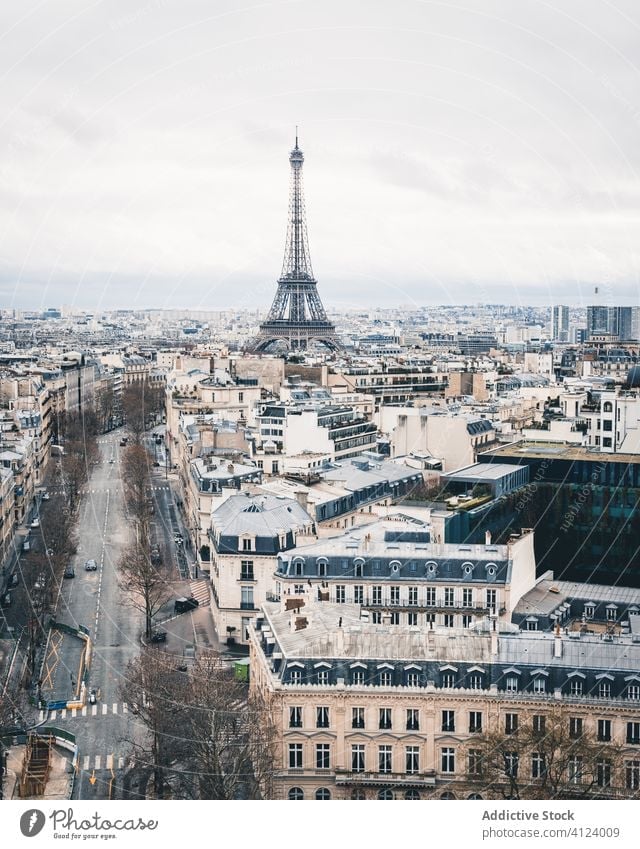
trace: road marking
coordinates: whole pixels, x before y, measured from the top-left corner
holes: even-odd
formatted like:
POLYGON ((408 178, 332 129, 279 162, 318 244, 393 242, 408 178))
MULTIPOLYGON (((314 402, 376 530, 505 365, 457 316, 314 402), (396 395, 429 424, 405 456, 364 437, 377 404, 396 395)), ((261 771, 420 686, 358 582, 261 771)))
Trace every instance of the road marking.
POLYGON ((128 712, 128 705, 125 703, 123 703, 123 714, 127 714, 128 712))
POLYGON ((101 767, 101 757, 100 755, 96 755, 95 758, 95 769, 100 769, 101 767))
POLYGON ((113 714, 117 714, 118 703, 113 703, 112 708, 112 712, 113 714))
POLYGON ((45 714, 44 710, 41 709, 39 712, 39 720, 41 723, 44 719, 44 714, 45 714))
POLYGON ((67 711, 66 708, 61 710, 60 718, 65 720, 67 711))
POLYGON ((77 710, 76 708, 72 708, 71 711, 71 715, 72 717, 76 717, 77 715, 77 710))
POLYGON ((110 754, 106 756, 105 768, 108 769, 113 769, 113 762, 114 758, 113 754, 110 754))
POLYGON ((83 767, 81 767, 85 770, 89 770, 89 766, 90 756, 86 755, 88 756, 84 756, 83 761, 83 767))
POLYGON ((118 759, 118 763, 117 768, 120 770, 124 768, 125 762, 125 758, 123 757, 119 757, 118 759))
POLYGON ((108 710, 108 708, 107 704, 103 704, 102 707, 102 715, 106 715, 108 710))
POLYGON ((92 716, 96 716, 98 707, 97 705, 93 705, 92 707, 91 714, 92 716))
POLYGON ((85 705, 82 709, 81 714, 84 717, 88 716, 87 715, 87 708, 85 705))

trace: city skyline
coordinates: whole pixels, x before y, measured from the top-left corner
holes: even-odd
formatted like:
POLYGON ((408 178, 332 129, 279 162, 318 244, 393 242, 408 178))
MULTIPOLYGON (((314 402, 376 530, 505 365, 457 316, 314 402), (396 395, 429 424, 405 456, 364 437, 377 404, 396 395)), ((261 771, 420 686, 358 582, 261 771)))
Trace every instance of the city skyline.
POLYGON ((3 190, 0 211, 0 287, 5 305, 31 309, 66 301, 87 309, 152 306, 269 308, 283 253, 287 176, 282 153, 290 148, 296 123, 308 160, 306 187, 315 269, 328 308, 360 303, 463 303, 473 301, 588 305, 596 284, 609 303, 636 304, 638 273, 634 242, 640 210, 634 52, 638 27, 631 10, 597 3, 586 15, 578 3, 559 10, 500 2, 467 4, 467 9, 406 3, 400 17, 382 2, 335 4, 277 3, 246 11, 192 3, 178 11, 161 1, 132 11, 125 2, 65 16, 40 10, 35 32, 34 5, 23 12, 3 11, 5 58, 3 100, 6 137, 0 153, 3 190))

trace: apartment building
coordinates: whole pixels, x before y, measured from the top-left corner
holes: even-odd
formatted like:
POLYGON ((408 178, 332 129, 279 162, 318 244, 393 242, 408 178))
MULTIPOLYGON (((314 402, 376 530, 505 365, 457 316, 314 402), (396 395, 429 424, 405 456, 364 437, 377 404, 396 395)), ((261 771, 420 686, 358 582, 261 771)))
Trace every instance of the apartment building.
POLYGON ((476 629, 458 630, 370 624, 362 620, 360 606, 315 601, 299 609, 267 602, 250 632, 251 692, 262 698, 275 729, 275 798, 295 800, 505 798, 517 775, 523 786, 521 799, 540 791, 551 759, 545 731, 561 729, 559 749, 566 758, 562 798, 596 797, 605 798, 638 797, 640 785, 640 646, 630 635, 617 637, 613 643, 602 640, 599 634, 531 633, 489 623, 476 629), (487 773, 487 752, 499 746, 501 755, 496 773, 487 773), (526 734, 534 743, 526 749, 520 742, 526 734), (591 754, 587 764, 587 740, 591 754))

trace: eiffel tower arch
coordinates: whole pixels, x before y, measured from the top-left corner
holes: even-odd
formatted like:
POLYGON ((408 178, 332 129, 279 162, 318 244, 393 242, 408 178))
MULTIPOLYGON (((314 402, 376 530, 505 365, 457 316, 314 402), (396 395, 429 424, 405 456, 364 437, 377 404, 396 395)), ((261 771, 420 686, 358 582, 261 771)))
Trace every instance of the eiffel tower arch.
POLYGON ((317 284, 312 271, 308 241, 302 180, 303 152, 299 147, 296 133, 295 146, 289 157, 291 172, 288 225, 283 265, 275 297, 266 319, 260 326, 258 334, 246 344, 245 351, 257 353, 266 351, 273 347, 284 346, 290 351, 305 350, 313 344, 321 344, 335 352, 343 347, 335 331, 335 327, 328 319, 317 290, 317 284))

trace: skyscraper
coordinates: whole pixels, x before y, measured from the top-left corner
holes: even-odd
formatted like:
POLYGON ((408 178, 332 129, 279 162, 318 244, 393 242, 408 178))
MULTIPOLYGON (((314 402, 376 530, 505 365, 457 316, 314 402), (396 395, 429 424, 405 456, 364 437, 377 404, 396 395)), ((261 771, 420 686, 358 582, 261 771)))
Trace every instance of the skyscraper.
POLYGON ((552 307, 552 340, 566 343, 569 339, 569 307, 565 305, 557 305, 552 307))

